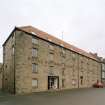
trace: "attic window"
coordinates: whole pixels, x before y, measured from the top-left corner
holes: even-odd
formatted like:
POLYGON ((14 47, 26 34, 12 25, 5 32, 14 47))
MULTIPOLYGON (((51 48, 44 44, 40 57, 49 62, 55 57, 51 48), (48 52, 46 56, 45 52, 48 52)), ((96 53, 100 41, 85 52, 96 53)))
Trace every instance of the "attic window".
POLYGON ((34 44, 38 44, 38 39, 37 39, 34 37, 32 37, 32 43, 34 44))
POLYGON ((35 32, 31 32, 32 34, 37 35, 35 32))
POLYGON ((62 54, 65 55, 65 49, 63 48, 61 48, 62 54))
POLYGON ((49 39, 47 40, 51 41, 53 40, 49 39))
POLYGON ((62 45, 61 43, 60 45, 64 47, 63 43, 62 45))

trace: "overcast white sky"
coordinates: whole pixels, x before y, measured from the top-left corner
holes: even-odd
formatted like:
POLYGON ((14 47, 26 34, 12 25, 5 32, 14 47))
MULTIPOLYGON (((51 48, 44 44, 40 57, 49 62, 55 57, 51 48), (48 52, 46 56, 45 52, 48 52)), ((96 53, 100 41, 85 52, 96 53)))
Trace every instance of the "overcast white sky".
POLYGON ((68 42, 72 44, 89 52, 90 51, 95 53, 96 52, 101 56, 105 57, 105 0, 0 0, 0 62, 2 62, 2 45, 3 43, 9 35, 15 26, 20 26, 31 25, 49 33, 61 39, 62 33, 63 30, 63 40, 68 42))

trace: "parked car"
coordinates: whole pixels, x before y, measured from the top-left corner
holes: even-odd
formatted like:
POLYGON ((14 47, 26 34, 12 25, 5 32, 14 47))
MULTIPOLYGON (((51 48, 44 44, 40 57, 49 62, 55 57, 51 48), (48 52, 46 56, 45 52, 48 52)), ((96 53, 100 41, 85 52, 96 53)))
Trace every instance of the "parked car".
POLYGON ((94 88, 103 88, 104 86, 105 85, 101 82, 97 80, 98 81, 94 84, 93 85, 94 88))

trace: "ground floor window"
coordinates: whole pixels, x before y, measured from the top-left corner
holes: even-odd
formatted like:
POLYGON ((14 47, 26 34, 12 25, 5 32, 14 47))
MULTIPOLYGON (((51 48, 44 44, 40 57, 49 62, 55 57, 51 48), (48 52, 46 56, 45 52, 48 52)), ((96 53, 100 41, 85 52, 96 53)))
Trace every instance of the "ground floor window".
POLYGON ((105 78, 105 72, 102 72, 102 78, 105 78))
POLYGON ((36 79, 32 79, 32 87, 38 87, 38 80, 36 79))

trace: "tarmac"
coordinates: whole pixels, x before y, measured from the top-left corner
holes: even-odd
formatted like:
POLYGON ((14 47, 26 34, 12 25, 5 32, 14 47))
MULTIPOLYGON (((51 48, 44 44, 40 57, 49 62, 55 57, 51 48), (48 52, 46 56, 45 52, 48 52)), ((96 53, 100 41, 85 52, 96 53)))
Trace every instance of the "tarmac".
POLYGON ((0 91, 0 105, 105 105, 105 88, 91 88, 87 89, 75 89, 69 90, 57 91, 43 92, 35 93, 24 95, 13 95, 0 91))

